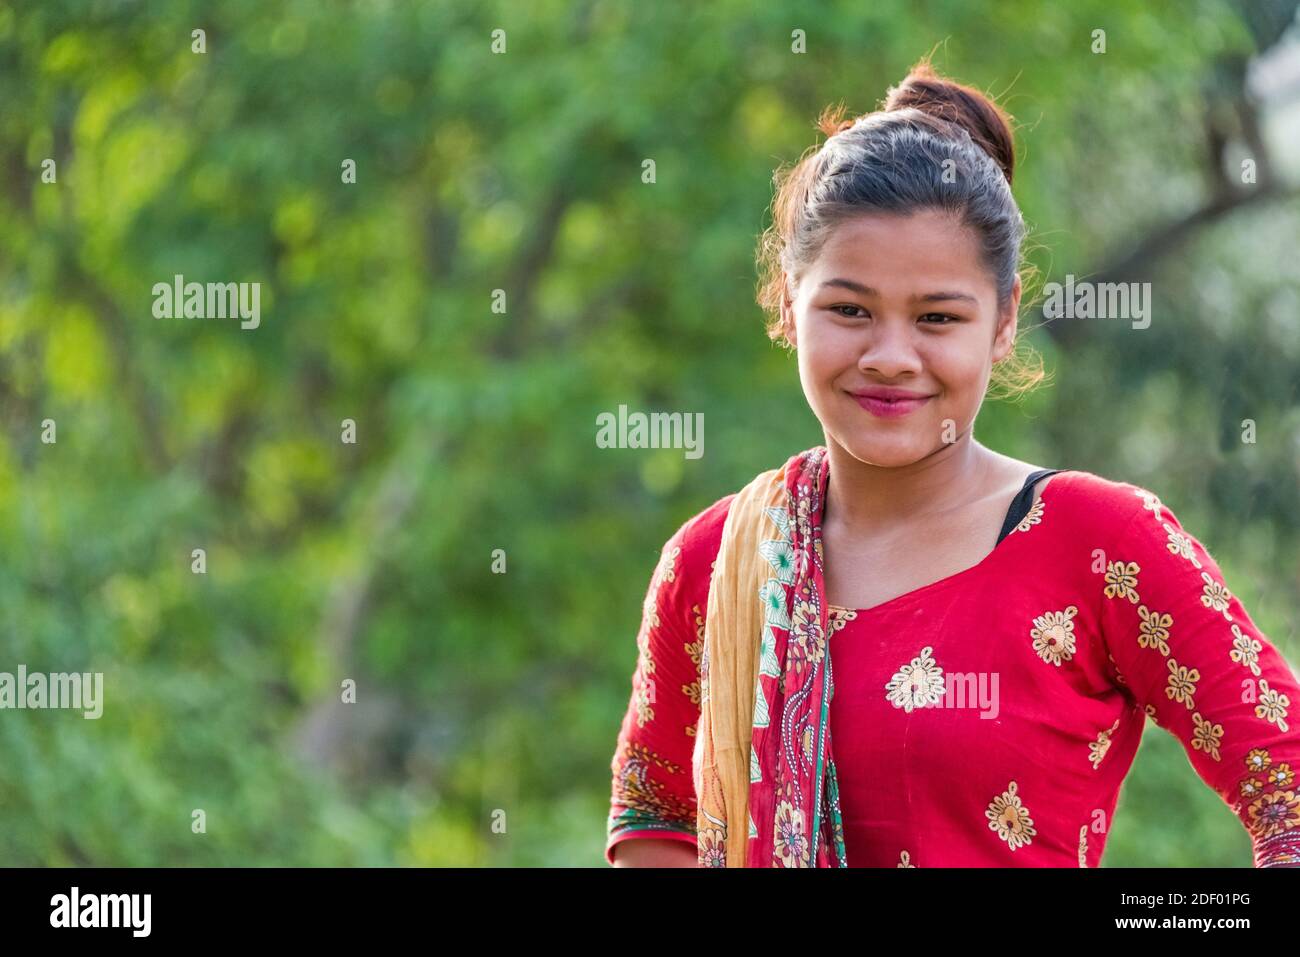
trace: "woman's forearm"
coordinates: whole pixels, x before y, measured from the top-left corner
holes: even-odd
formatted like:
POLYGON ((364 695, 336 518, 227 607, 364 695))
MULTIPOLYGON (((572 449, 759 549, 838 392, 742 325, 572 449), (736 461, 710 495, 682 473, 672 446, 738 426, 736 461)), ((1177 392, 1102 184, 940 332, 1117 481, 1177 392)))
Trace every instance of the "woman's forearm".
POLYGON ((698 867, 697 850, 693 845, 681 841, 655 838, 636 838, 622 841, 611 850, 615 867, 698 867))

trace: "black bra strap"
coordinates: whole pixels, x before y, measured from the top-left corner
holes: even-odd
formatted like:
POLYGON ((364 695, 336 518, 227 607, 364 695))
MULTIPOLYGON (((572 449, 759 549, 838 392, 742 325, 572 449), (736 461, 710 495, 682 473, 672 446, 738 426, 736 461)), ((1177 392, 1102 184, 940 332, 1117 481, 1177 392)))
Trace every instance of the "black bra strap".
POLYGON ((1034 485, 1044 477, 1064 471, 1060 469, 1043 469, 1031 473, 1010 506, 997 541, 1000 543, 1024 518, 1032 507, 1034 496, 1034 485))

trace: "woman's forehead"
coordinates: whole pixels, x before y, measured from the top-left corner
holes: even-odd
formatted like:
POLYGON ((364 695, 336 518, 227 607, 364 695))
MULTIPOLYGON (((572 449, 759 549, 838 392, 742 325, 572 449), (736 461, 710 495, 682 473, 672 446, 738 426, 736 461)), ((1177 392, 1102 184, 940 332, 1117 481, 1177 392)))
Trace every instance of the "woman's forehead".
POLYGON ((807 284, 815 289, 826 286, 867 295, 928 295, 936 289, 949 289, 974 295, 983 291, 993 280, 981 258, 978 241, 970 229, 950 221, 945 224, 932 216, 928 221, 902 217, 847 221, 827 241, 805 278, 807 284))

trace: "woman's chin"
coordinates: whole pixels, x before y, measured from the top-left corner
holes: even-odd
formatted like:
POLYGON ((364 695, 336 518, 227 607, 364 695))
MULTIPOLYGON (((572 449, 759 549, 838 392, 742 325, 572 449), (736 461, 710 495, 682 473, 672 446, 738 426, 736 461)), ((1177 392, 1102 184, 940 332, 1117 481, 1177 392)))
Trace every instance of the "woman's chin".
POLYGON ((862 435, 860 429, 858 434, 837 438, 844 449, 857 460, 869 465, 882 468, 896 468, 911 465, 935 451, 932 444, 922 440, 922 436, 914 432, 902 433, 895 435, 862 435))

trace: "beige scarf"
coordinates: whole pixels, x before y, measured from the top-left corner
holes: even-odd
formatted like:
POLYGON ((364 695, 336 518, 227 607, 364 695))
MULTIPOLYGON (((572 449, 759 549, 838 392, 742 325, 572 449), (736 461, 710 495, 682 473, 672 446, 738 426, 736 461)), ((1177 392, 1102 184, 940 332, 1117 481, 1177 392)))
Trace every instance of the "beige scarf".
POLYGON ((729 508, 709 589, 701 666, 701 707, 693 758, 693 772, 697 803, 697 837, 700 865, 745 867, 748 838, 750 765, 759 650, 765 616, 760 591, 771 575, 771 568, 758 549, 771 523, 764 514, 767 508, 787 509, 786 466, 760 474, 736 495, 729 508))

